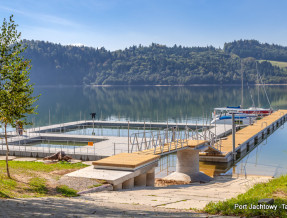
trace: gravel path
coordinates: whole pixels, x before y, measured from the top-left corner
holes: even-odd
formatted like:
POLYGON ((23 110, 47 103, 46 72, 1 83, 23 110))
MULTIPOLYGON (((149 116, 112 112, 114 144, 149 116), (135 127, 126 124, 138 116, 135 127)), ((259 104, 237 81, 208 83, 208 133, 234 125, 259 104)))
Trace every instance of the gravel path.
POLYGON ((95 179, 84 178, 78 177, 73 177, 63 176, 63 178, 62 176, 58 182, 59 185, 67 185, 69 187, 74 189, 78 191, 83 191, 91 188, 95 185, 99 184, 99 182, 95 179))

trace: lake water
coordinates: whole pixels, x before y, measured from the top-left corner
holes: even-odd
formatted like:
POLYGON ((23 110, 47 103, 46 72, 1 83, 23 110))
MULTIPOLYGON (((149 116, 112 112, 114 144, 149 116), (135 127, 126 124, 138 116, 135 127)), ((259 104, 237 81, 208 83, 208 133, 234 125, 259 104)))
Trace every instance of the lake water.
MULTIPOLYGON (((111 87, 35 87, 35 94, 41 94, 40 100, 37 102, 39 106, 37 115, 30 116, 29 119, 34 122, 34 126, 41 126, 45 125, 71 121, 91 119, 90 113, 97 112, 96 120, 103 120, 149 121, 167 122, 202 122, 202 120, 210 119, 213 108, 225 106, 238 106, 241 102, 241 91, 240 86, 216 86, 170 87, 154 87, 150 86, 136 87, 124 87, 115 86, 111 87)), ((287 172, 287 128, 280 128, 267 139, 267 143, 263 142, 238 163, 234 166, 228 166, 224 164, 200 163, 200 170, 207 173, 222 174, 246 174, 267 175, 276 176, 287 172)), ((274 109, 287 109, 287 86, 266 86, 267 91, 271 104, 274 109)), ((269 107, 267 99, 261 86, 253 86, 248 89, 246 88, 244 95, 244 107, 252 106, 254 100, 256 106, 269 107)), ((161 158, 160 165, 157 169, 157 177, 161 177, 175 170, 176 155, 170 155, 161 158)), ((118 134, 116 129, 114 134, 118 134)))
MULTIPOLYGON (((141 121, 178 122, 191 122, 200 121, 204 118, 210 118, 213 108, 225 106, 238 106, 241 102, 241 91, 240 86, 216 86, 170 87, 156 87, 152 86, 132 87, 124 87, 114 86, 112 87, 35 87, 35 94, 41 94, 40 100, 37 102, 39 106, 38 110, 38 115, 31 116, 30 119, 37 126, 80 120, 91 119, 90 113, 97 112, 96 119, 101 120, 120 120, 141 121)), ((267 92, 273 108, 287 108, 287 86, 266 86, 267 92)), ((244 107, 252 106, 251 92, 254 101, 258 106, 258 88, 259 88, 259 105, 263 107, 270 107, 262 89, 262 88, 253 86, 248 91, 247 87, 244 93, 244 107)))

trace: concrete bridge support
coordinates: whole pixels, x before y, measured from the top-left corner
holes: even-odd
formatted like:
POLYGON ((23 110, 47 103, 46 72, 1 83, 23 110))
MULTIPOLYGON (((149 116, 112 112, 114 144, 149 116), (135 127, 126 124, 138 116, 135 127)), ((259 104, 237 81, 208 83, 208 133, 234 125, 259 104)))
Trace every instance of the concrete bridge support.
POLYGON ((192 149, 188 148, 190 149, 179 150, 177 153, 177 159, 176 172, 172 173, 163 179, 169 180, 171 180, 182 181, 187 183, 192 182, 208 182, 212 180, 212 178, 203 173, 199 172, 199 151, 197 150, 192 149))
POLYGON ((142 174, 134 178, 134 185, 137 186, 146 186, 147 174, 145 173, 146 174, 142 174))
POLYGON ((121 182, 120 184, 114 185, 113 188, 114 191, 122 190, 123 187, 121 182))
POLYGON ((134 178, 130 178, 132 179, 129 179, 122 183, 122 188, 125 189, 130 189, 134 188, 134 178))
POLYGON ((155 179, 155 169, 150 170, 147 174, 146 179, 146 184, 147 186, 151 186, 154 187, 155 179))

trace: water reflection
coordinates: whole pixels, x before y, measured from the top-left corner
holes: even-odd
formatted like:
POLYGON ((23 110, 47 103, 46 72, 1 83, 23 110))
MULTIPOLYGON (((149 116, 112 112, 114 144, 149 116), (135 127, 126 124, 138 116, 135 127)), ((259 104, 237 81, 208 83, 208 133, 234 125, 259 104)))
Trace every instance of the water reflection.
MULTIPOLYGON (((150 86, 134 87, 35 87, 35 94, 42 94, 38 103, 38 115, 29 116, 29 119, 34 122, 34 126, 40 126, 57 123, 91 119, 90 112, 97 112, 96 119, 103 120, 119 120, 163 122, 200 122, 204 119, 209 118, 214 107, 229 106, 236 106, 240 104, 241 100, 241 90, 239 86, 216 86, 170 87, 154 87, 150 86)), ((287 151, 285 139, 282 135, 287 134, 286 129, 279 129, 269 137, 266 145, 262 144, 250 153, 232 168, 226 164, 200 163, 200 170, 209 175, 228 174, 246 174, 267 175, 276 176, 286 172, 287 166, 287 151)), ((268 86, 266 87, 273 109, 287 109, 287 86, 268 86)), ((253 103, 249 93, 251 93, 257 106, 265 107, 269 107, 267 100, 261 87, 250 86, 250 92, 246 90, 244 96, 244 106, 252 106, 253 103)), ((157 169, 157 176, 160 177, 175 170, 176 160, 176 155, 171 155, 163 157, 161 161, 167 166, 159 165, 163 167, 157 169)))
MULTIPOLYGON (((64 122, 79 120, 91 119, 90 112, 97 112, 96 119, 103 120, 119 120, 165 122, 190 122, 201 121, 203 117, 210 117, 214 107, 233 105, 239 105, 241 101, 241 92, 239 86, 218 86, 170 87, 154 87, 150 86, 134 87, 119 87, 35 87, 35 94, 43 94, 37 103, 39 106, 38 111, 38 115, 31 116, 30 120, 35 122, 35 126, 39 126, 64 122)), ((267 89, 273 108, 287 108, 287 86, 268 86, 267 89)), ((257 91, 258 87, 251 87, 250 91, 257 106, 259 97, 259 105, 263 107, 269 107, 268 103, 262 90, 258 93, 257 91)), ((249 92, 245 91, 244 106, 252 106, 252 101, 249 92)))

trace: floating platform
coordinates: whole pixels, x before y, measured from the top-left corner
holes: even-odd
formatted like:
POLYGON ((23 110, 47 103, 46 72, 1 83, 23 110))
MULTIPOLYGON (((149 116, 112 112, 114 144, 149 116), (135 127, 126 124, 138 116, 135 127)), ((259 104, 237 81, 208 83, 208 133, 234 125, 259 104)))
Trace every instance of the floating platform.
MULTIPOLYGON (((287 110, 278 110, 270 115, 262 118, 263 119, 258 120, 252 125, 250 125, 236 132, 235 137, 235 148, 236 152, 240 152, 248 150, 258 144, 267 137, 279 127, 285 123, 287 119, 287 110)), ((209 148, 206 152, 200 153, 200 160, 206 161, 219 162, 229 162, 233 160, 233 152, 232 135, 221 139, 216 145, 217 149, 209 148)))
POLYGON ((171 123, 165 122, 167 123, 161 122, 138 122, 116 121, 105 121, 81 120, 83 121, 78 121, 56 124, 41 127, 31 128, 30 130, 37 133, 58 132, 62 133, 70 130, 79 128, 81 129, 84 127, 92 127, 93 125, 96 127, 123 127, 128 128, 128 126, 131 128, 144 128, 144 126, 147 130, 150 128, 164 128, 176 126, 181 129, 183 129, 187 127, 191 129, 202 128, 208 128, 214 126, 212 125, 202 123, 204 122, 190 123, 171 123))

